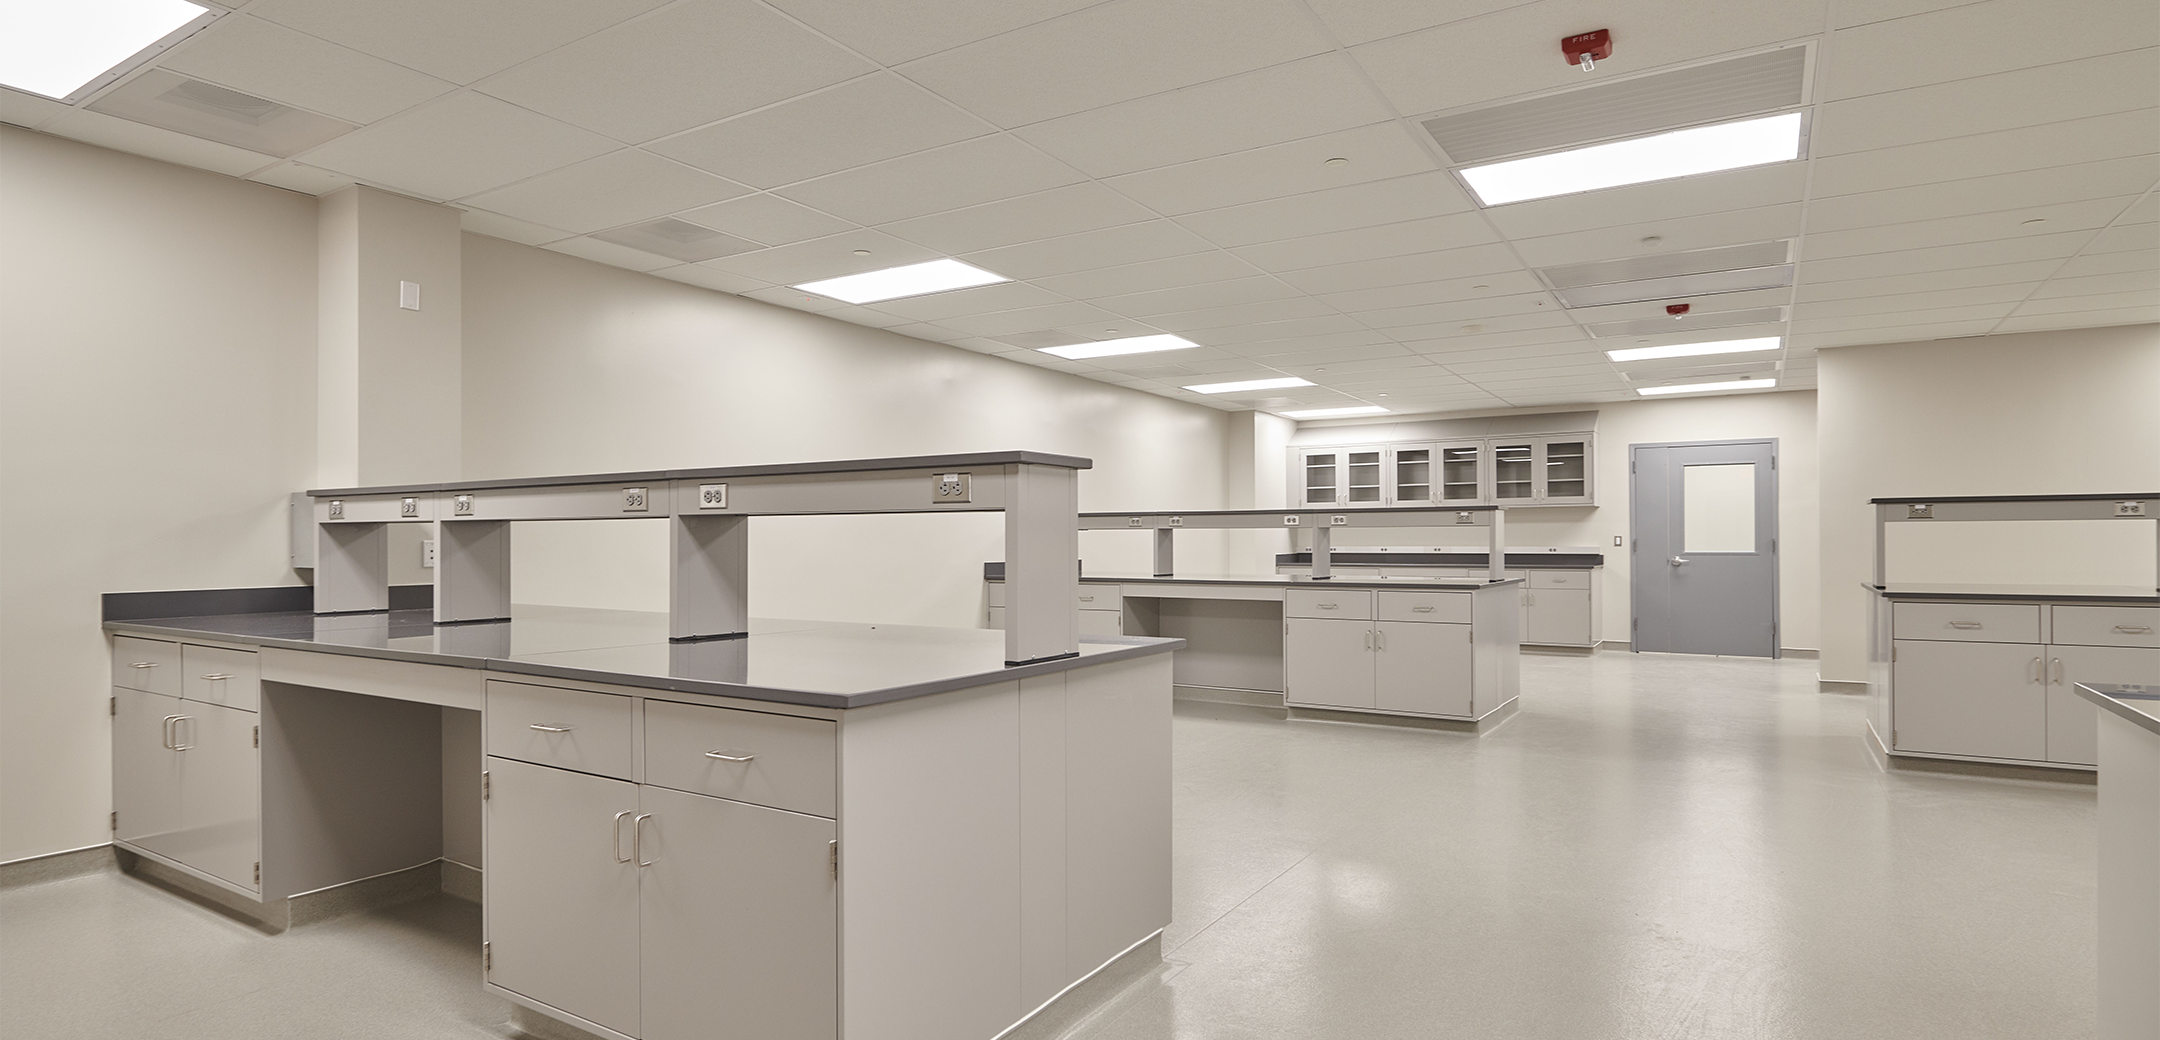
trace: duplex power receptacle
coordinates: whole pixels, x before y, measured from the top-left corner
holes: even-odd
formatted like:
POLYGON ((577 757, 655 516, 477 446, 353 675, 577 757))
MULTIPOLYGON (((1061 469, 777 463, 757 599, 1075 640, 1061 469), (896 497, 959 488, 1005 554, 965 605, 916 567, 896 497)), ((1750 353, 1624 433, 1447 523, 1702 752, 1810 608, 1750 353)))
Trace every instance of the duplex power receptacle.
POLYGON ((699 495, 698 504, 700 509, 722 509, 727 508, 727 497, 728 485, 724 483, 717 484, 703 484, 699 486, 699 495))
POLYGON ((2147 515, 2144 502, 2139 500, 2128 500, 2115 502, 2114 515, 2118 517, 2142 517, 2147 515))
POLYGON ((642 512, 649 511, 649 491, 647 487, 625 487, 622 491, 623 502, 622 509, 626 512, 642 512))
POLYGON ((933 504, 956 503, 965 503, 970 501, 970 473, 953 473, 936 474, 933 479, 933 504))

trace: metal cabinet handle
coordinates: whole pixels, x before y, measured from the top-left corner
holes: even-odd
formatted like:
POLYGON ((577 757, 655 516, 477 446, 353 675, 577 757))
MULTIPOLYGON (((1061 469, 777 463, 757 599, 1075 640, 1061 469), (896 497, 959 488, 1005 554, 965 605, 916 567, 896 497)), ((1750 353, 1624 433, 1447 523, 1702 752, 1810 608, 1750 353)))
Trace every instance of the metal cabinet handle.
POLYGON ((652 818, 652 814, 637 814, 633 820, 633 856, 639 866, 644 867, 652 865, 657 860, 647 860, 642 850, 644 826, 645 821, 652 818))
POLYGON ((553 726, 541 724, 530 724, 529 729, 543 732, 554 733, 564 733, 569 732, 575 728, 574 726, 553 726))
POLYGON ((215 681, 229 680, 235 676, 231 673, 205 673, 198 677, 204 680, 215 681))
POLYGON ((731 762, 748 762, 756 758, 755 754, 732 755, 724 753, 724 749, 717 749, 705 753, 703 757, 731 762))
POLYGON ((1323 603, 1317 605, 1319 609, 1328 610, 1334 610, 1339 609, 1339 605, 1334 603, 1323 603))
POLYGON ((1982 623, 1969 621, 1952 621, 1948 623, 1948 627, 1955 629, 1966 630, 1978 630, 1983 627, 1982 623))
POLYGON ((2063 674, 2062 659, 2058 657, 2051 659, 2051 682, 2057 685, 2063 684, 2063 674))
POLYGON ((2041 682, 2041 671, 2042 659, 2039 657, 2033 657, 2028 666, 2028 681, 2036 683, 2041 682))
POLYGON ((1079 600, 1083 602, 1093 602, 1095 598, 1093 595, 1079 595, 1079 600))
POLYGON ((187 743, 179 743, 179 730, 181 722, 193 722, 195 717, 181 715, 172 717, 172 726, 173 742, 170 746, 172 750, 183 751, 192 749, 197 746, 191 740, 187 743))
POLYGON ((1375 634, 1376 646, 1376 650, 1384 652, 1386 650, 1385 643, 1385 630, 1376 630, 1375 634))
POLYGON ((145 669, 154 668, 159 666, 159 662, 134 662, 128 666, 135 669, 145 669))
POLYGON ((1435 608, 1430 605, 1420 605, 1412 607, 1413 612, 1426 613, 1432 612, 1435 608))
POLYGON ((175 722, 184 717, 179 715, 169 715, 163 718, 162 743, 163 748, 176 750, 177 736, 175 732, 175 722))
POLYGON ((1373 650, 1373 632, 1369 629, 1364 632, 1364 649, 1369 652, 1373 650))
POLYGON ((621 824, 624 818, 634 816, 635 810, 628 810, 615 814, 613 822, 611 853, 617 863, 630 863, 634 857, 626 857, 620 854, 621 846, 621 824))
POLYGON ((2139 625, 2126 625, 2114 625, 2114 631, 2130 634, 2150 634, 2153 630, 2151 626, 2139 625))

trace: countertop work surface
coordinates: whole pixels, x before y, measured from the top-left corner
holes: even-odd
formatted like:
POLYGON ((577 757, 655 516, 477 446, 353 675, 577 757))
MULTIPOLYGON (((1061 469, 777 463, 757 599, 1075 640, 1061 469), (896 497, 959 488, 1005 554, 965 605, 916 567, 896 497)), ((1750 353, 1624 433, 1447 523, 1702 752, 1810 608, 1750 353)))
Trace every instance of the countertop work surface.
MULTIPOLYGON (((1515 578, 1492 581, 1465 578, 1409 577, 1336 577, 1316 579, 1301 575, 1176 575, 1172 576, 1089 574, 1079 578, 1083 585, 1129 585, 1146 584, 1169 585, 1220 585, 1325 589, 1330 588, 1383 589, 1401 591, 1472 591, 1486 587, 1523 584, 1523 579, 1515 578)), ((999 581, 1004 579, 994 577, 986 580, 999 581)))
POLYGON ((202 640, 388 660, 840 709, 861 707, 1177 650, 1186 645, 1182 639, 1115 636, 1083 636, 1077 656, 1016 666, 1004 664, 1004 632, 992 630, 753 618, 747 636, 671 644, 665 613, 516 605, 511 620, 435 625, 428 610, 325 616, 294 612, 108 621, 106 631, 177 641, 202 640))
POLYGON ((1880 586, 1862 583, 1868 588, 1892 600, 2023 600, 2065 602, 2160 604, 2160 591, 2134 586, 1928 584, 1895 584, 1880 586))
MULTIPOLYGON (((1332 566, 1370 566, 1375 565, 1410 566, 1486 567, 1489 563, 1489 554, 1485 552, 1441 552, 1363 551, 1355 549, 1331 550, 1330 561, 1332 566)), ((1509 552, 1504 554, 1504 567, 1510 569, 1583 569, 1603 566, 1603 555, 1594 553, 1521 553, 1509 552)), ((1312 563, 1312 553, 1306 551, 1276 554, 1275 561, 1278 566, 1306 566, 1312 563)))
POLYGON ((2131 684, 2077 683, 2075 687, 2077 693, 2100 708, 2135 724, 2156 735, 2160 735, 2160 686, 2131 684))

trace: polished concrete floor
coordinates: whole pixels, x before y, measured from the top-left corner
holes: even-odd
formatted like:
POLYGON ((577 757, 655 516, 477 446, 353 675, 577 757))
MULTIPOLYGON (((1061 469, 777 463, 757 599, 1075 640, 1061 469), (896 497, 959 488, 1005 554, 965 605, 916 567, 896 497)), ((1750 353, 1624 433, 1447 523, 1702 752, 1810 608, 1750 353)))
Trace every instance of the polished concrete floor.
MULTIPOLYGON (((1253 710, 1181 702, 1175 726, 1175 901, 1163 968, 1102 1007, 1070 1040, 1281 1038, 1543 1040, 2080 1038, 2093 1036, 2094 794, 2090 785, 1880 771, 1862 746, 1862 699, 1815 692, 1813 663, 1606 654, 1593 658, 1526 657, 1523 713, 1483 736, 1276 720, 1253 710)), ((0 891, 0 1034, 12 1038, 505 1037, 507 1006, 477 991, 478 910, 447 898, 303 927, 274 938, 135 880, 109 874, 0 891)))

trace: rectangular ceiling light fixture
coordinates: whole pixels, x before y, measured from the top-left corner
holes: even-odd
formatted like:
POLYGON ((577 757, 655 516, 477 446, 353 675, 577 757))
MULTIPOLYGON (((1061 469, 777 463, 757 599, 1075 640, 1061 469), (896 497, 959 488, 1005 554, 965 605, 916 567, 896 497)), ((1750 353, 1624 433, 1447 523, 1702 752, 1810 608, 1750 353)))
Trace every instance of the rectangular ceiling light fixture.
POLYGON ((793 288, 854 304, 866 304, 1005 282, 1011 279, 953 259, 943 259, 799 284, 793 288))
POLYGON ((1381 414, 1387 413, 1388 409, 1378 406, 1361 406, 1297 410, 1281 412, 1282 416, 1295 419, 1316 419, 1381 414))
POLYGON ((1078 360, 1195 348, 1200 345, 1175 335, 1158 334, 1035 349, 1069 360, 1078 360))
POLYGON ((1756 338, 1661 346, 1616 349, 1606 351, 1608 358, 1615 362, 1687 357, 1774 350, 1778 349, 1782 342, 1780 337, 1756 338))
POLYGON ((1315 385, 1310 381, 1295 376, 1185 386, 1183 389, 1200 394, 1217 394, 1280 389, 1315 385))
POLYGON ((1637 388, 1638 395, 1645 396, 1737 390, 1758 390, 1775 388, 1777 379, 1765 379, 1752 379, 1643 387, 1637 388))
POLYGON ((0 23, 0 85, 72 104, 130 71, 219 17, 223 12, 183 0, 47 0, 43 2, 7 2, 0 23))
POLYGON ((1681 130, 1462 169, 1460 173, 1485 207, 1793 160, 1800 156, 1803 113, 1793 113, 1681 130))

